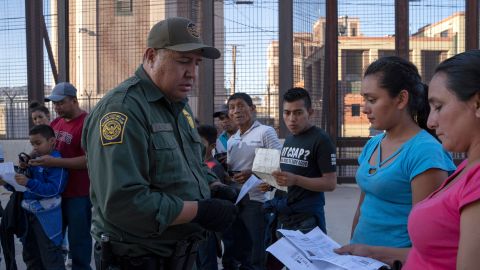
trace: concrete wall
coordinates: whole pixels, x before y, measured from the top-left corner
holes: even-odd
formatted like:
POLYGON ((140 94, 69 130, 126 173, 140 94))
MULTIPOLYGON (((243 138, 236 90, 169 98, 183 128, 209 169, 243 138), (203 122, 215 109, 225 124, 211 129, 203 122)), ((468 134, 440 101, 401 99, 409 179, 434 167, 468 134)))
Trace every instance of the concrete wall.
POLYGON ((14 162, 14 164, 18 164, 18 154, 22 152, 29 153, 31 152, 32 148, 30 142, 27 140, 0 140, 0 157, 3 151, 4 162, 14 162))

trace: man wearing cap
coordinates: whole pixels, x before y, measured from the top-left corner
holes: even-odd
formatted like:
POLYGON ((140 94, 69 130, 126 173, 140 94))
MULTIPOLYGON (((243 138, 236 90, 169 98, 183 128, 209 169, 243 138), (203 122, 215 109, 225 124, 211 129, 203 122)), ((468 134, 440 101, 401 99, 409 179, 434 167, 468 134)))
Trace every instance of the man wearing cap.
POLYGON ((213 117, 219 119, 220 127, 223 131, 218 137, 216 143, 215 152, 215 156, 222 165, 226 168, 226 160, 227 146, 227 142, 230 137, 237 132, 237 127, 235 123, 229 118, 228 113, 228 105, 224 104, 214 112, 213 117))
POLYGON ((82 142, 87 154, 87 160, 91 181, 91 196, 93 207, 92 235, 96 239, 95 258, 97 269, 105 269, 109 266, 115 266, 121 269, 191 269, 196 257, 196 249, 206 230, 219 231, 229 226, 235 217, 236 207, 229 201, 210 198, 209 184, 218 180, 203 162, 202 143, 196 128, 186 95, 194 88, 198 66, 203 58, 215 59, 221 56, 219 50, 201 43, 195 24, 188 19, 176 17, 161 21, 153 26, 149 33, 142 63, 131 77, 109 92, 96 106, 86 120, 82 142))
POLYGON ((55 158, 51 156, 44 156, 30 160, 30 164, 35 166, 58 167, 67 168, 69 173, 68 180, 64 193, 62 195, 62 207, 64 226, 68 228, 69 254, 71 256, 73 269, 91 269, 90 265, 92 253, 92 242, 90 234, 91 220, 91 205, 89 197, 89 188, 90 182, 86 166, 85 154, 81 146, 81 136, 83 126, 87 113, 80 108, 77 98, 77 90, 73 85, 67 82, 63 82, 56 85, 53 89, 51 95, 45 98, 45 101, 52 101, 53 105, 58 117, 52 121, 51 126, 55 132, 56 138, 56 148, 60 153, 63 158, 55 158))

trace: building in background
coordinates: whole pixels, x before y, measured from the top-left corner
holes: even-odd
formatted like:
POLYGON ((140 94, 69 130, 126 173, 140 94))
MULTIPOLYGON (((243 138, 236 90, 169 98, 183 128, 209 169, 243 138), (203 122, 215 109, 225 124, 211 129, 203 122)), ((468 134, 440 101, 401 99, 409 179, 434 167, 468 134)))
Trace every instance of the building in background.
MULTIPOLYGON (((279 127, 279 120, 281 119, 281 115, 279 115, 279 99, 282 100, 279 96, 279 54, 278 41, 272 41, 269 45, 267 51, 267 87, 266 91, 262 97, 263 102, 257 108, 258 117, 264 119, 265 122, 275 127, 279 127)), ((309 55, 310 55, 320 48, 314 43, 312 33, 293 33, 293 79, 294 87, 305 87, 305 80, 306 66, 305 62, 309 55)), ((311 97, 315 100, 314 96, 311 97)))
MULTIPOLYGON (((340 112, 338 121, 339 125, 339 135, 343 137, 362 137, 371 136, 379 132, 371 129, 367 118, 362 112, 363 100, 360 94, 362 73, 370 63, 383 56, 395 55, 395 36, 376 37, 364 36, 361 32, 361 20, 357 17, 351 17, 343 16, 338 18, 338 58, 338 99, 340 112)), ((432 77, 435 67, 443 60, 465 50, 464 44, 465 36, 465 16, 463 12, 457 12, 436 23, 422 27, 410 37, 410 59, 418 68, 424 82, 428 83, 432 77)), ((294 85, 299 86, 304 86, 312 95, 314 109, 320 114, 322 110, 323 77, 325 50, 326 18, 320 18, 313 24, 313 33, 294 33, 294 85)), ((278 41, 274 41, 269 45, 268 56, 268 93, 278 93, 278 41)), ((268 103, 263 103, 262 112, 266 118, 278 119, 278 110, 267 110, 264 106, 277 108, 278 104, 277 95, 268 103)))
MULTIPOLYGON (((146 47, 146 40, 149 30, 155 23, 168 17, 181 16, 189 18, 201 29, 200 16, 201 12, 199 1, 179 0, 97 0, 93 1, 69 0, 69 71, 70 82, 77 87, 79 96, 82 101, 81 107, 88 110, 107 92, 132 75, 142 61, 144 51, 146 47)), ((219 22, 223 16, 223 3, 215 1, 215 14, 221 15, 215 18, 216 33, 223 32, 223 23, 219 22)), ((58 23, 56 15, 52 21, 52 43, 55 59, 57 59, 57 51, 58 38, 56 30, 58 23)), ((198 86, 191 95, 190 103, 195 114, 197 106, 198 86)), ((223 65, 215 65, 216 81, 223 81, 223 65)), ((224 44, 223 36, 217 34, 214 45, 222 51, 224 44)), ((52 11, 56 11, 56 1, 52 1, 52 11)), ((216 83, 216 87, 223 89, 223 84, 216 83)))
MULTIPOLYGON (((69 0, 69 80, 78 87, 81 106, 88 112, 105 93, 129 77, 142 61, 147 33, 154 23, 167 17, 180 15, 196 21, 200 27, 201 1, 187 0, 97 0, 91 1, 69 0)), ((359 94, 361 77, 366 66, 377 58, 387 55, 394 55, 394 37, 381 34, 388 32, 393 21, 388 19, 383 9, 377 12, 371 10, 383 1, 377 1, 357 7, 366 9, 353 12, 356 16, 342 16, 338 18, 338 96, 332 97, 338 101, 339 112, 324 111, 324 87, 326 18, 318 16, 323 13, 323 4, 301 3, 294 4, 294 29, 299 32, 293 33, 293 66, 292 75, 295 86, 302 86, 311 92, 317 125, 323 125, 325 118, 338 117, 339 137, 369 136, 376 132, 369 129, 369 123, 362 113, 362 99, 359 94), (373 33, 369 28, 385 21, 386 28, 378 25, 379 31, 373 33)), ((224 103, 233 90, 248 92, 257 106, 259 120, 278 128, 280 117, 279 112, 279 99, 278 32, 278 1, 230 1, 214 0, 214 45, 222 51, 222 58, 214 62, 214 106, 224 103), (236 76, 232 76, 231 67, 236 67, 236 76)), ((430 80, 435 66, 448 57, 465 50, 465 16, 463 12, 453 12, 463 9, 464 1, 453 1, 447 12, 440 12, 441 3, 424 7, 410 6, 411 11, 422 10, 420 19, 412 17, 410 25, 419 21, 430 22, 411 35, 409 44, 410 58, 418 67, 426 83, 430 80), (434 23, 433 17, 443 18, 434 23), (448 15, 432 16, 439 13, 448 15)), ((21 85, 12 84, 1 90, 0 109, 0 138, 25 138, 28 129, 26 88, 21 85), (4 92, 21 91, 12 101, 4 92)), ((57 13, 56 0, 44 0, 44 12, 55 60, 58 60, 57 13)), ((10 33, 4 46, 14 47, 25 42, 16 36, 24 36, 22 14, 16 14, 10 18, 6 18, 2 30, 10 33), (19 29, 11 26, 19 24, 19 29)), ((23 76, 26 69, 19 62, 26 62, 21 54, 13 54, 10 60, 2 62, 7 69, 5 81, 12 82, 23 76)), ((198 115, 198 97, 202 92, 196 87, 189 98, 194 113, 198 115)), ((45 85, 45 94, 49 94, 53 85, 51 77, 45 85)), ((353 3, 347 1, 338 5, 346 7, 346 13, 353 3)), ((8 3, 3 8, 8 10, 8 3)))

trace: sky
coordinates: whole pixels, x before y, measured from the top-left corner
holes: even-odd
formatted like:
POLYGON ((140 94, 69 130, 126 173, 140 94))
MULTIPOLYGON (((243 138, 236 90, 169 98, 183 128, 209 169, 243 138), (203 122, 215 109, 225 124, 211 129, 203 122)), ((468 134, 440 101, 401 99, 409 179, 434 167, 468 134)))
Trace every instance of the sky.
MULTIPOLYGON (((225 38, 225 52, 224 56, 225 74, 225 88, 230 87, 233 78, 232 47, 237 46, 236 63, 237 71, 236 84, 238 90, 263 93, 266 87, 267 48, 271 41, 278 39, 278 1, 270 0, 253 0, 253 5, 245 5, 235 4, 235 0, 224 0, 225 6, 224 14, 225 38)), ((26 73, 25 27, 24 1, 16 0, 0 0, 0 87, 26 85, 27 78, 26 73)), ((364 36, 379 36, 392 35, 394 31, 394 0, 338 0, 338 16, 359 17, 361 22, 360 31, 364 36)), ((464 10, 464 0, 416 0, 410 2, 410 34, 414 33, 422 26, 442 19, 457 11, 464 10)), ((325 0, 316 1, 310 0, 294 0, 294 32, 310 32, 314 22, 321 16, 325 16, 325 0)), ((45 59, 46 84, 52 84, 51 74, 46 52, 45 59)), ((44 11, 48 28, 51 17, 50 13, 49 0, 44 0, 44 11)))
MULTIPOLYGON (((261 0, 254 0, 252 5, 238 5, 232 0, 225 0, 225 38, 226 42, 225 61, 225 87, 229 88, 233 79, 232 45, 237 45, 236 62, 237 75, 236 80, 236 90, 262 94, 266 92, 267 62, 267 46, 274 40, 278 40, 278 1, 261 0)), ((338 0, 338 16, 360 17, 360 32, 365 36, 382 36, 393 35, 395 31, 394 22, 394 0, 338 0)), ((410 2, 409 34, 417 32, 419 28, 447 17, 458 11, 464 11, 464 0, 415 0, 410 2)), ((325 15, 325 1, 294 0, 293 24, 294 32, 311 32, 314 22, 325 15)))
MULTIPOLYGON (((25 1, 15 0, 0 0, 0 83, 0 87, 17 86, 22 86, 27 84, 26 66, 26 50, 25 1)), ((45 79, 45 84, 52 84, 53 81, 45 47, 44 49, 44 68, 47 75, 45 79)), ((44 0, 44 11, 47 28, 51 32, 50 25, 50 0, 44 0)))
POLYGON ((0 2, 0 82, 0 87, 21 84, 24 80, 26 83, 26 78, 24 71, 26 66, 25 37, 25 26, 24 1, 16 1, 4 0, 0 2))

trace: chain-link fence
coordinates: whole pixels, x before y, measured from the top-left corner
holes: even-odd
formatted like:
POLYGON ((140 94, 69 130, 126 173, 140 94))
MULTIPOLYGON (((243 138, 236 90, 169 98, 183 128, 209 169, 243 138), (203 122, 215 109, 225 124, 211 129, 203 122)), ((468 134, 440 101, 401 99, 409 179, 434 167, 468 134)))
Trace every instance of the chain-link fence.
MULTIPOLYGON (((28 138, 29 124, 29 104, 27 96, 23 95, 17 95, 6 92, 3 92, 2 95, 6 95, 4 99, 0 99, 0 115, 2 116, 0 119, 0 140, 7 139, 21 139, 28 138)), ((101 98, 93 97, 79 97, 78 101, 82 109, 89 112, 99 100, 101 98)), ((53 104, 50 102, 44 104, 50 111, 51 120, 55 119, 56 114, 53 108, 53 104)))
MULTIPOLYGON (((293 67, 289 74, 280 74, 279 59, 281 55, 279 44, 286 41, 279 40, 279 6, 290 1, 256 0, 245 1, 235 0, 213 0, 213 12, 202 11, 207 0, 112 0, 69 0, 68 9, 57 11, 57 1, 43 0, 43 15, 51 45, 54 63, 59 66, 59 51, 61 44, 68 44, 67 74, 69 79, 78 89, 78 95, 82 108, 89 111, 105 93, 133 74, 142 59, 148 31, 155 22, 171 16, 182 16, 191 18, 202 29, 204 13, 213 15, 214 45, 222 51, 222 57, 215 61, 213 99, 207 101, 211 107, 217 107, 225 102, 229 95, 236 92, 246 92, 251 95, 257 108, 257 116, 263 123, 277 127, 282 119, 280 112, 279 82, 281 76, 292 76, 293 86, 304 87, 311 93, 315 112, 314 121, 317 126, 326 126, 326 121, 337 119, 338 154, 341 176, 352 177, 356 169, 355 159, 367 138, 379 132, 371 129, 365 116, 362 112, 363 102, 360 94, 362 73, 369 64, 379 57, 396 54, 395 26, 400 22, 394 18, 397 1, 367 0, 338 0, 336 18, 338 25, 336 40, 329 40, 327 30, 327 1, 301 0, 292 0, 293 50, 291 54, 293 67), (338 46, 338 76, 335 83, 338 90, 335 97, 338 111, 330 111, 325 104, 324 96, 328 90, 325 75, 327 70, 326 47, 329 42, 336 42, 338 46), (58 30, 64 17, 68 18, 68 38, 64 41, 58 30)), ((5 0, 0 3, 0 123, 0 139, 26 138, 28 126, 25 1, 5 0)), ((465 0, 423 0, 419 1, 407 1, 409 13, 408 32, 409 58, 418 67, 425 82, 429 81, 437 64, 448 57, 465 50, 466 31, 465 0)), ((47 96, 55 83, 51 65, 44 47, 44 92, 47 96)), ((190 100, 194 113, 198 113, 203 88, 198 84, 192 93, 190 100)))

